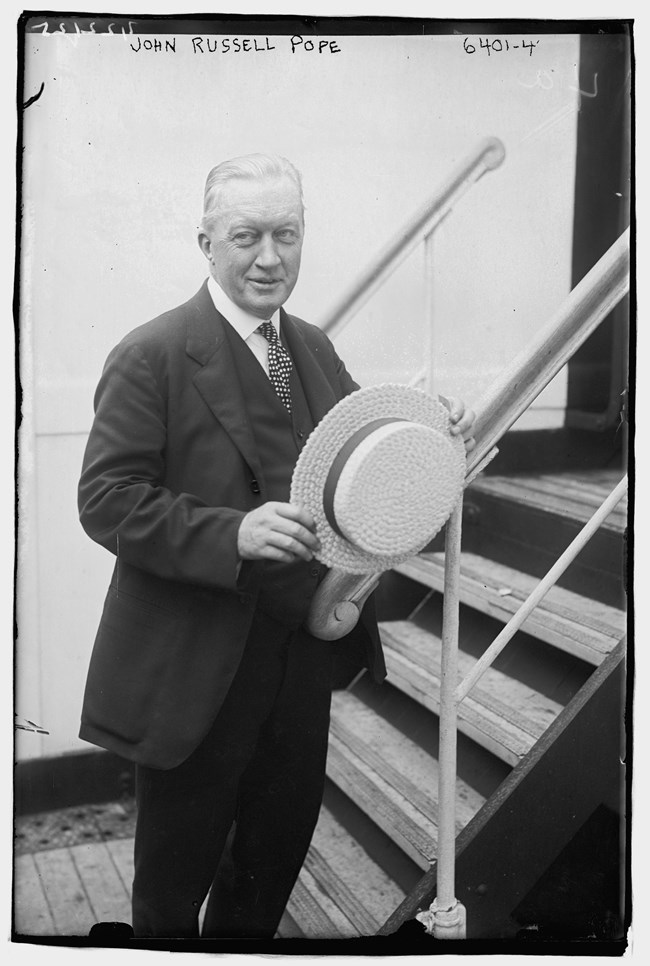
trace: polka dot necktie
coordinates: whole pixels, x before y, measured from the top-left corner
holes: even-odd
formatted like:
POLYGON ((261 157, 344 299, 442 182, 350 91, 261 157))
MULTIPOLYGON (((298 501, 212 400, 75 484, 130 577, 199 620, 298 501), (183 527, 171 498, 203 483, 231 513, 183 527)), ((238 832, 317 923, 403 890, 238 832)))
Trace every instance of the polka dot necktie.
POLYGON ((289 412, 291 412, 291 399, 289 379, 292 368, 291 358, 280 341, 276 330, 272 323, 267 321, 261 324, 258 329, 267 340, 269 344, 268 352, 269 372, 269 378, 278 396, 289 412))

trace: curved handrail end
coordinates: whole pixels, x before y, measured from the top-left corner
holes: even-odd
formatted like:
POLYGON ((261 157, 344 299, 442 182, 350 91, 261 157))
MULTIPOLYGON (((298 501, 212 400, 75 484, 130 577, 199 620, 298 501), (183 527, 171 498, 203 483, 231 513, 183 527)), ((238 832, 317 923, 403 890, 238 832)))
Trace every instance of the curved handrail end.
POLYGON ((484 156, 483 160, 485 165, 486 170, 493 170, 499 167, 504 161, 506 156, 506 152, 504 144, 499 138, 493 137, 489 137, 483 142, 484 148, 484 156))

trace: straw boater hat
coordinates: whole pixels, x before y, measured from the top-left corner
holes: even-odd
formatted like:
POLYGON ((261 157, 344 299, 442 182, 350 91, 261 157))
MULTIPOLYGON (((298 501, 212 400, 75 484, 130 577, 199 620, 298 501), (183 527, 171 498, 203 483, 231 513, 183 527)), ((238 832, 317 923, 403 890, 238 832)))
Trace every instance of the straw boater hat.
POLYGON ((462 437, 449 434, 449 409, 426 393, 402 385, 384 384, 356 391, 339 402, 318 424, 301 452, 292 479, 290 502, 303 505, 314 517, 322 550, 315 556, 328 567, 354 574, 378 573, 396 566, 425 547, 444 525, 461 494, 465 473, 465 451, 462 437))

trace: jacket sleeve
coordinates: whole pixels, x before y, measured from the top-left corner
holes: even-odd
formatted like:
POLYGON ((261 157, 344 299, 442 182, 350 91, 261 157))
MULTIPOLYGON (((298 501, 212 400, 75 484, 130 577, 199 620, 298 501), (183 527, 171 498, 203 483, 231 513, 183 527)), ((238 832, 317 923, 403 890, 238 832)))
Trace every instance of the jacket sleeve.
POLYGON ((338 355, 333 344, 327 335, 313 325, 311 328, 315 332, 318 342, 322 344, 326 353, 329 357, 329 363, 333 368, 340 387, 340 399, 359 389, 360 387, 351 376, 344 363, 338 355))
POLYGON ((359 389, 360 387, 353 379, 350 375, 341 359, 336 354, 332 348, 336 360, 337 374, 341 386, 342 396, 346 396, 359 389))
MULTIPOLYGON (((210 507, 192 494, 173 492, 165 486, 166 400, 141 349, 137 344, 126 342, 116 347, 107 360, 95 397, 95 417, 86 448, 78 494, 81 523, 90 537, 116 555, 118 559, 164 578, 234 591, 238 590, 237 532, 245 511, 227 507, 210 507)), ((242 576, 251 574, 251 568, 242 568, 242 576)))

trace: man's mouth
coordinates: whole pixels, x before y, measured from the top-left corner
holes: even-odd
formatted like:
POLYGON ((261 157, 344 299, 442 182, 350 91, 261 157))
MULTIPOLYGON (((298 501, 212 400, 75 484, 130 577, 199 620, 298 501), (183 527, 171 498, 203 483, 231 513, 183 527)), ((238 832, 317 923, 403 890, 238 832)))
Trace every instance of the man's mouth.
POLYGON ((249 281, 258 286, 265 287, 271 287, 280 283, 282 279, 270 278, 272 279, 258 278, 250 278, 249 281))

